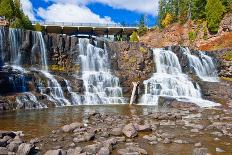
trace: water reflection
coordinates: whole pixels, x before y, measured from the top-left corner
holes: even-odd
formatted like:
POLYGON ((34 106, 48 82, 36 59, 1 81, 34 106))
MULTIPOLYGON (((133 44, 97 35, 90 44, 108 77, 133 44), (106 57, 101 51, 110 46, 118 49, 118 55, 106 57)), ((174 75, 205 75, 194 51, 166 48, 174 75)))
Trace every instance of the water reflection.
POLYGON ((23 110, 19 111, 7 112, 0 113, 0 130, 7 130, 22 131, 26 134, 26 138, 31 138, 45 135, 65 124, 68 124, 77 121, 81 121, 86 122, 86 120, 82 120, 87 113, 98 112, 103 113, 109 113, 127 115, 131 115, 148 114, 153 111, 159 110, 153 106, 152 107, 146 106, 140 106, 118 105, 104 105, 102 106, 87 106, 67 107, 55 108, 36 110, 23 110))

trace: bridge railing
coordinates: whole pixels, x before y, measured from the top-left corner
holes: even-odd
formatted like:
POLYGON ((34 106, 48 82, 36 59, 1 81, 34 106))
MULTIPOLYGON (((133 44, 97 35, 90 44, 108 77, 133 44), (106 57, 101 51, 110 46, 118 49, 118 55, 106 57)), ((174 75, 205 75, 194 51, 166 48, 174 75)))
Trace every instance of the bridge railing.
POLYGON ((47 22, 43 21, 32 21, 32 25, 33 23, 34 25, 38 23, 41 25, 54 26, 78 26, 93 27, 137 27, 137 24, 120 24, 114 23, 116 24, 108 23, 104 24, 106 23, 81 23, 65 22, 49 22, 45 21, 47 22))

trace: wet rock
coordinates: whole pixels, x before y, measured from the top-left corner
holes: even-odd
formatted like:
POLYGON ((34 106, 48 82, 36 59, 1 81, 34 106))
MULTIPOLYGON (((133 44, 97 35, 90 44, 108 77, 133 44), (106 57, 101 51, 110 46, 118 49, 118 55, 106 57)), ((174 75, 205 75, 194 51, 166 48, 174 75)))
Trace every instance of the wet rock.
POLYGON ((219 153, 226 152, 220 148, 216 148, 216 152, 221 152, 219 153))
POLYGON ((117 137, 115 138, 117 142, 125 142, 126 140, 127 139, 123 136, 121 137, 117 137))
POLYGON ((95 134, 93 133, 89 133, 85 132, 84 135, 80 135, 74 138, 73 141, 73 142, 77 143, 82 142, 86 142, 94 139, 95 138, 95 134))
POLYGON ((31 139, 30 142, 32 144, 36 144, 40 142, 39 138, 33 138, 35 139, 31 139))
POLYGON ((208 153, 208 149, 206 148, 196 148, 193 150, 193 154, 191 155, 207 155, 208 153))
POLYGON ((135 127, 137 131, 141 132, 145 132, 152 131, 151 125, 150 124, 146 124, 142 125, 134 124, 134 128, 135 127))
POLYGON ((222 137, 224 135, 220 132, 216 131, 215 132, 211 132, 211 134, 219 137, 222 137))
POLYGON ((16 154, 19 155, 25 155, 32 154, 33 150, 34 152, 35 146, 31 144, 29 144, 23 143, 19 145, 18 150, 16 154))
POLYGON ((6 147, 7 145, 7 140, 3 139, 1 139, 0 142, 0 147, 6 147))
POLYGON ((165 144, 170 144, 171 142, 171 140, 167 138, 165 138, 163 142, 165 144))
POLYGON ((200 142, 199 143, 195 143, 194 146, 197 147, 201 147, 202 145, 200 142))
POLYGON ((175 126, 176 125, 174 121, 161 121, 160 124, 162 126, 175 126))
POLYGON ((75 123, 71 123, 73 124, 63 126, 62 129, 64 132, 71 132, 77 128, 80 128, 84 125, 82 123, 76 122, 75 123))
POLYGON ((170 133, 163 133, 159 135, 161 138, 165 139, 166 138, 171 139, 175 138, 175 135, 170 133))
POLYGON ((111 135, 116 136, 122 136, 123 134, 122 129, 120 128, 113 128, 110 132, 111 135))
POLYGON ((117 152, 118 154, 123 155, 147 155, 148 154, 147 151, 137 146, 128 146, 127 148, 123 149, 119 149, 117 152))
POLYGON ((8 153, 8 152, 7 148, 3 147, 0 147, 0 154, 3 155, 7 155, 8 153))
POLYGON ((66 155, 66 154, 63 150, 59 149, 57 150, 51 150, 47 151, 44 155, 66 155))
POLYGON ((198 129, 191 129, 191 132, 196 133, 200 132, 199 131, 198 129))
POLYGON ((82 152, 82 148, 78 147, 74 148, 76 149, 71 149, 67 150, 67 154, 65 155, 78 155, 82 152))
POLYGON ((88 145, 84 147, 84 151, 88 154, 95 154, 99 151, 97 150, 100 150, 101 146, 100 144, 94 144, 92 145, 88 145))
POLYGON ((110 153, 110 152, 109 148, 105 147, 103 147, 98 151, 97 155, 109 155, 110 153))
POLYGON ((157 139, 157 137, 153 135, 148 136, 150 135, 146 135, 144 136, 143 137, 143 138, 149 141, 156 141, 157 139))
POLYGON ((19 145, 23 143, 22 142, 21 140, 15 140, 11 142, 7 147, 9 150, 9 151, 13 152, 17 152, 19 145))
POLYGON ((0 137, 8 136, 12 138, 14 138, 16 136, 15 132, 9 131, 0 131, 0 137))
POLYGON ((137 136, 138 134, 133 124, 131 123, 127 125, 123 128, 122 132, 129 138, 132 138, 137 136))

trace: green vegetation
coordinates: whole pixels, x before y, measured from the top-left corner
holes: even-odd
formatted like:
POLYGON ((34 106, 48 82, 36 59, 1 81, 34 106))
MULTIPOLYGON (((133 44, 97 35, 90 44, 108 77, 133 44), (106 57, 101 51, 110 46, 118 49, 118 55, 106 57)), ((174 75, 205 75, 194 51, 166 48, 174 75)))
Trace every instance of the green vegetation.
POLYGON ((35 31, 42 32, 43 30, 42 26, 38 23, 36 23, 34 27, 35 31))
POLYGON ((145 54, 148 52, 147 49, 146 49, 143 47, 138 48, 141 50, 139 51, 145 54))
POLYGON ((224 56, 224 59, 228 61, 232 61, 232 51, 227 51, 224 56))
POLYGON ((134 31, 130 37, 130 42, 139 42, 139 38, 138 33, 134 31))
POLYGON ((232 9, 232 0, 160 0, 159 3, 159 26, 163 28, 175 22, 184 23, 185 23, 189 20, 201 20, 202 22, 207 21, 207 25, 210 32, 214 32, 214 33, 218 31, 219 24, 225 12, 231 11, 232 9))
POLYGON ((205 7, 206 13, 206 17, 208 25, 208 28, 211 32, 216 33, 217 33, 219 26, 222 16, 225 11, 225 7, 224 6, 220 0, 207 0, 206 9, 205 7))
POLYGON ((143 16, 145 15, 141 16, 140 22, 138 26, 139 26, 138 33, 139 36, 141 36, 145 34, 148 30, 148 29, 145 24, 145 16, 143 16))
POLYGON ((188 35, 190 42, 192 42, 196 39, 197 35, 197 33, 193 31, 190 31, 188 34, 188 35))
POLYGON ((32 24, 28 17, 28 16, 25 15, 21 7, 21 5, 20 0, 0 0, 0 16, 1 16, 5 17, 8 22, 9 22, 10 26, 10 27, 15 28, 23 28, 27 29, 32 30, 33 28, 32 24))

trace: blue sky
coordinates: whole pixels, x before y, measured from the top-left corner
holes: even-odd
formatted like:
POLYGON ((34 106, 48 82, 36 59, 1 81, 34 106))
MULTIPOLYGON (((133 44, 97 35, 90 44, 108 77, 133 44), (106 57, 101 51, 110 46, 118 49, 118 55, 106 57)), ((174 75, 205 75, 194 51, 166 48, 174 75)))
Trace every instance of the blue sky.
POLYGON ((156 24, 157 13, 158 7, 158 0, 21 0, 22 5, 24 12, 28 15, 31 20, 38 20, 54 22, 67 22, 90 23, 116 23, 137 24, 141 16, 145 14, 146 20, 146 25, 152 26, 156 24))

